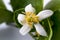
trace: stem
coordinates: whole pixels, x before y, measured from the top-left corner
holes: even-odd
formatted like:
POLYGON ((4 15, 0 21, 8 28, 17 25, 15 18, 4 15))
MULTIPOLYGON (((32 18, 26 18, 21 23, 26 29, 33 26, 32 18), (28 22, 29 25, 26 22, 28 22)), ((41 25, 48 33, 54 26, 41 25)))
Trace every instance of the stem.
POLYGON ((52 33, 51 22, 50 24, 49 19, 47 19, 48 21, 49 26, 50 30, 49 40, 51 40, 53 32, 52 33))

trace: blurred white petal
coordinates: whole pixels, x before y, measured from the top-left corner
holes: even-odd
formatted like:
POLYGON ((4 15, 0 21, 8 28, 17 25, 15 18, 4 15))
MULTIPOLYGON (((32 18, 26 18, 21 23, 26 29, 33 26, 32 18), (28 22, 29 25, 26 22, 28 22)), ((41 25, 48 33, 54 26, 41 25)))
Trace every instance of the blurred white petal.
POLYGON ((20 30, 19 31, 22 35, 26 35, 31 29, 29 25, 28 24, 24 24, 20 30))
POLYGON ((13 9, 10 3, 12 1, 8 0, 2 0, 5 5, 7 9, 8 10, 12 12, 13 12, 13 9))
POLYGON ((31 4, 27 5, 25 8, 25 12, 30 12, 34 13, 35 11, 35 10, 32 6, 31 4))
POLYGON ((37 32, 41 35, 43 36, 47 36, 47 34, 43 27, 38 23, 33 25, 35 26, 37 32))
POLYGON ((1 23, 0 26, 0 31, 3 30, 7 29, 8 28, 9 28, 7 24, 4 22, 5 23, 1 23))
POLYGON ((39 16, 39 20, 42 20, 46 18, 51 16, 53 13, 53 11, 49 10, 44 10, 40 12, 39 12, 37 16, 39 16))
POLYGON ((36 35, 36 32, 31 32, 32 35, 36 35))
POLYGON ((19 23, 23 25, 24 24, 23 20, 24 22, 25 16, 26 15, 20 14, 19 13, 17 19, 19 23))

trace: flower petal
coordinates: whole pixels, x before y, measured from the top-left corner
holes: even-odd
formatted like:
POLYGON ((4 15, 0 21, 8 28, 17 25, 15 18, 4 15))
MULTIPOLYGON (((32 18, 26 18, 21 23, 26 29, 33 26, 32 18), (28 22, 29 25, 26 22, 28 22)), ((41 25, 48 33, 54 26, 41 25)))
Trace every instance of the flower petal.
POLYGON ((36 35, 36 32, 31 32, 32 35, 36 35))
POLYGON ((19 13, 17 18, 19 23, 23 25, 24 24, 23 20, 24 22, 25 16, 26 15, 20 14, 19 13))
POLYGON ((30 12, 34 13, 35 11, 35 10, 32 6, 31 4, 27 5, 25 8, 25 12, 30 12))
POLYGON ((39 12, 37 16, 39 16, 39 19, 40 21, 46 18, 51 16, 53 13, 53 11, 49 10, 45 10, 40 12, 39 12))
POLYGON ((18 31, 23 35, 24 35, 28 33, 31 29, 28 24, 24 24, 23 27, 18 31))
POLYGON ((35 26, 37 32, 41 35, 43 36, 47 36, 47 34, 43 27, 38 23, 33 25, 35 26))

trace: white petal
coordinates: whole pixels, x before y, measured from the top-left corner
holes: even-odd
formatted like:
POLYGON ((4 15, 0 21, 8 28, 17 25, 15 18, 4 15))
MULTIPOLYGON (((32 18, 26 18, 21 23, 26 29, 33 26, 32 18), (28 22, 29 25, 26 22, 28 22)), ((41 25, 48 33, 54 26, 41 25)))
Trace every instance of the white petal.
POLYGON ((19 13, 17 18, 19 23, 23 25, 24 24, 23 20, 24 22, 25 16, 26 15, 20 14, 19 13))
POLYGON ((39 12, 37 16, 39 16, 39 19, 40 21, 46 18, 51 16, 53 13, 53 11, 49 10, 45 10, 40 12, 39 12))
POLYGON ((24 24, 23 27, 18 31, 23 35, 24 35, 28 33, 31 29, 28 24, 24 24))
POLYGON ((32 35, 36 35, 36 32, 31 32, 32 35))
POLYGON ((38 23, 33 25, 35 26, 37 32, 41 35, 43 36, 47 36, 47 34, 43 27, 38 23))
POLYGON ((35 10, 32 6, 31 4, 27 5, 25 8, 25 12, 30 12, 34 13, 35 11, 35 10))

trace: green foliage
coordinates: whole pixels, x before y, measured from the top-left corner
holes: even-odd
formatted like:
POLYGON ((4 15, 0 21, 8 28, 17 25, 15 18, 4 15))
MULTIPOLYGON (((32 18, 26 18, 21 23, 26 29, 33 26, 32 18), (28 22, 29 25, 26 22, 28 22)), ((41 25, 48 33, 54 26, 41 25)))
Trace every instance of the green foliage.
POLYGON ((0 0, 0 8, 5 8, 5 6, 3 2, 3 0, 0 0))
POLYGON ((13 16, 12 12, 9 11, 4 9, 0 8, 0 23, 4 22, 9 23, 13 22, 13 16))
POLYGON ((49 2, 45 7, 45 9, 49 9, 55 11, 59 9, 60 9, 60 0, 53 0, 49 2))
POLYGON ((52 15, 52 19, 54 23, 54 24, 52 28, 53 28, 53 35, 52 40, 60 40, 60 11, 58 9, 56 12, 55 10, 53 17, 52 15))
POLYGON ((36 10, 38 12, 42 10, 43 8, 43 0, 11 0, 11 4, 14 10, 14 11, 20 9, 21 8, 25 8, 25 6, 29 5, 27 4, 32 4, 36 10))

